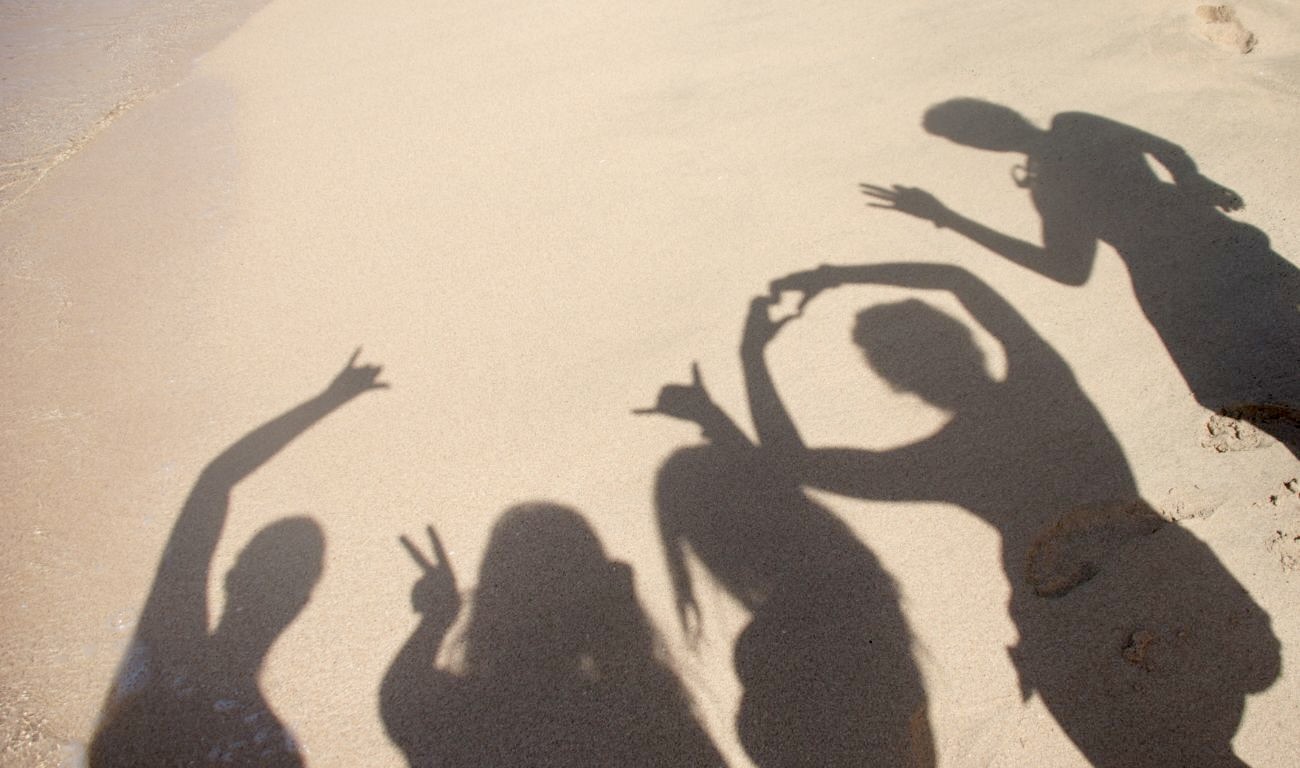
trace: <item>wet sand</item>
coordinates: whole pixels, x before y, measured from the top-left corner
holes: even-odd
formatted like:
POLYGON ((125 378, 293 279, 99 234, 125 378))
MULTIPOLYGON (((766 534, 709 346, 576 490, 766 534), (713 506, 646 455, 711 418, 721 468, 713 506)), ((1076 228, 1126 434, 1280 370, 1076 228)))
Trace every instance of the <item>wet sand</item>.
POLYGON ((120 114, 173 86, 188 73, 193 60, 226 37, 255 10, 264 4, 264 0, 225 3, 203 0, 173 4, 162 0, 93 0, 89 2, 9 0, 1 6, 0 47, 5 61, 0 79, 0 210, 32 190, 56 166, 74 155, 120 114))
MULTIPOLYGON (((464 592, 472 594, 492 525, 511 505, 550 499, 580 511, 611 557, 630 564, 638 594, 717 746, 732 766, 750 764, 734 727, 741 694, 731 650, 751 614, 695 565, 704 639, 696 651, 682 638, 655 518, 655 472, 674 449, 700 441, 693 424, 631 414, 698 362, 712 398, 752 435, 738 351, 749 300, 777 277, 824 263, 932 261, 965 267, 1003 296, 1064 361, 1118 443, 1142 497, 1203 543, 1269 616, 1282 649, 1281 675, 1249 699, 1233 745, 1250 766, 1290 766, 1300 690, 1291 662, 1300 643, 1293 537, 1300 536, 1299 464, 1281 444, 1224 453, 1201 445, 1208 419, 1138 305, 1123 261, 1105 244, 1086 286, 1058 285, 922 220, 867 207, 858 183, 914 185, 1018 238, 1038 238, 1039 216, 1010 173, 1021 157, 973 150, 926 133, 920 122, 928 106, 962 95, 1009 105, 1041 128, 1068 110, 1101 115, 1180 144, 1205 175, 1237 191, 1247 207, 1230 215, 1259 229, 1292 265, 1300 254, 1294 126, 1300 123, 1300 15, 1278 4, 1240 3, 1236 17, 1258 37, 1248 55, 1206 39, 1193 6, 1107 1, 1030 14, 1021 3, 932 1, 917 5, 672 3, 653 7, 273 1, 188 66, 173 86, 140 64, 150 92, 98 130, 51 128, 44 134, 63 159, 0 210, 0 341, 4 357, 0 610, 0 764, 22 766, 79 764, 134 633, 172 527, 203 468, 245 433, 324 389, 358 345, 392 388, 363 395, 314 426, 235 489, 207 582, 213 623, 222 610, 224 576, 258 529, 289 515, 311 516, 325 533, 324 572, 305 609, 273 645, 260 688, 311 766, 404 764, 379 718, 379 684, 416 621, 408 595, 420 572, 396 538, 435 525, 464 592)), ((852 529, 898 585, 941 766, 1089 764, 1037 695, 1025 701, 1007 648, 1018 642, 996 531, 952 504, 857 500, 808 492, 852 529)), ((892 450, 936 434, 952 414, 890 387, 864 365, 848 334, 858 308, 916 294, 900 288, 847 288, 824 296, 774 341, 766 359, 807 443, 892 450)), ((94 79, 76 90, 96 112, 121 100, 117 84, 94 79)), ((1011 352, 976 328, 996 375, 1011 352)), ((924 297, 970 323, 952 298, 924 297)))

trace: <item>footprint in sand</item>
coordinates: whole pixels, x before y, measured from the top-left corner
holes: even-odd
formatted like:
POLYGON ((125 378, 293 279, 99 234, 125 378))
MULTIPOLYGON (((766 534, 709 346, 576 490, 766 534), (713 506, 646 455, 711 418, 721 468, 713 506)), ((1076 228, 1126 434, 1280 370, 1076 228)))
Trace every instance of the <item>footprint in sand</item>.
POLYGON ((1300 479, 1293 478, 1282 485, 1286 491, 1269 496, 1269 503, 1274 507, 1287 506, 1293 514, 1289 521, 1282 524, 1270 535, 1266 542, 1267 550, 1277 556, 1283 571, 1289 572, 1300 571, 1300 515, 1295 513, 1300 513, 1300 479))
POLYGON ((1256 36, 1244 27, 1236 16, 1235 10, 1229 5, 1202 5, 1197 7, 1195 14, 1198 20, 1198 33, 1207 40, 1223 48, 1242 53, 1248 53, 1254 48, 1257 42, 1256 36))
POLYGON ((1222 409, 1207 420, 1206 434, 1202 436, 1201 445, 1221 453, 1256 449, 1273 444, 1275 440, 1255 425, 1267 422, 1271 431, 1280 426, 1300 431, 1300 411, 1286 406, 1273 404, 1243 404, 1222 409))
POLYGON ((1025 565, 1025 578, 1036 594, 1042 597, 1060 597, 1092 578, 1098 573, 1103 561, 1126 541, 1155 533, 1167 522, 1141 500, 1081 507, 1065 514, 1036 535, 1026 554, 1025 565))
POLYGON ((1189 519, 1206 519, 1212 516, 1225 501, 1225 495, 1221 492, 1217 493, 1205 490, 1195 485, 1184 488, 1171 488, 1157 506, 1157 512, 1161 518, 1171 522, 1176 522, 1189 519))
POLYGON ((1267 550, 1278 556, 1282 571, 1300 571, 1300 526, 1293 526, 1287 529, 1275 531, 1269 538, 1266 544, 1267 550))

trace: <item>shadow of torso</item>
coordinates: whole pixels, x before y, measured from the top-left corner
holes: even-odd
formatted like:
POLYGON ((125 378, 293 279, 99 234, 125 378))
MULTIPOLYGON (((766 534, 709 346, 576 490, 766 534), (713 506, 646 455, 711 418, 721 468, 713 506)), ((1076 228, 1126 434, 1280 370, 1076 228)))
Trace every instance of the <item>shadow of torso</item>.
POLYGON ((1272 250, 1267 236, 1256 228, 1228 217, 1213 206, 1158 178, 1146 158, 1182 150, 1129 126, 1086 113, 1057 114, 1041 148, 1029 159, 1035 173, 1029 187, 1043 222, 1044 244, 1048 250, 1091 253, 1099 239, 1111 245, 1126 262, 1138 302, 1200 403, 1212 410, 1245 403, 1277 403, 1300 408, 1300 270, 1272 250))
POLYGON ((413 766, 473 766, 507 768, 533 766, 651 766, 674 765, 705 767, 722 765, 721 760, 687 710, 665 706, 664 690, 637 690, 577 669, 559 675, 523 674, 504 679, 448 676, 445 684, 438 687, 438 700, 424 700, 420 726, 411 729, 389 728, 413 766))
POLYGON ((666 460, 659 473, 656 496, 661 519, 684 540, 720 582, 752 611, 752 621, 741 633, 734 651, 735 669, 744 688, 736 723, 741 742, 758 766, 932 766, 934 754, 922 679, 911 654, 911 640, 893 580, 844 523, 805 495, 789 468, 759 447, 708 444, 679 450, 666 460))
POLYGON ((214 650, 211 642, 188 644, 185 657, 174 659, 151 653, 157 646, 138 637, 124 663, 118 683, 105 710, 105 719, 91 746, 90 764, 98 767, 224 764, 297 767, 303 764, 297 745, 268 704, 255 679, 256 661, 236 661, 214 650))
MULTIPOLYGON (((1025 698, 1036 690, 1063 728, 1096 766, 1241 765, 1230 750, 1246 693, 1267 689, 1279 672, 1279 649, 1267 616, 1206 545, 1177 524, 1168 523, 1141 499, 1120 447, 1062 359, 1004 304, 1000 341, 1007 347, 1007 379, 943 399, 961 407, 939 433, 914 444, 882 453, 855 449, 815 449, 806 457, 804 477, 815 486, 858 498, 900 501, 935 501, 961 506, 993 526, 1001 536, 1001 559, 1011 591, 1008 608, 1021 639, 1010 651, 1025 698)), ((959 566, 951 575, 955 586, 965 577, 959 566)), ((928 349, 940 361, 952 350, 928 349)), ((979 318, 979 305, 967 304, 979 318)))

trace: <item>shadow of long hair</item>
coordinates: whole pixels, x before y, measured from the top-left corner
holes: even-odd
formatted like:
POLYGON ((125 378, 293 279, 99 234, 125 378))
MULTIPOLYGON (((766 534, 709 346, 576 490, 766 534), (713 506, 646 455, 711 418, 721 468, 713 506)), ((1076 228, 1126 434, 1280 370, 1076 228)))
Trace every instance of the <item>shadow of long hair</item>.
POLYGON ((506 766, 717 766, 723 763, 701 725, 661 643, 636 598, 632 571, 625 563, 610 560, 589 524, 573 509, 550 503, 530 503, 508 509, 492 529, 464 633, 450 640, 451 670, 434 669, 433 660, 445 638, 439 634, 399 654, 381 692, 381 704, 391 737, 404 750, 411 765, 506 766))

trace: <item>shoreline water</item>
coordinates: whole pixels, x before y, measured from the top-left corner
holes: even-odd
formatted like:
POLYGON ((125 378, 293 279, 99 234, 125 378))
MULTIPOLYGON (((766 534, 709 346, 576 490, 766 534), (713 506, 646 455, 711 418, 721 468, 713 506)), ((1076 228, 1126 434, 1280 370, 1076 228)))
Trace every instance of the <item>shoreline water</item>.
POLYGON ((6 0, 0 7, 0 130, 0 213, 31 191, 56 167, 74 155, 121 114, 180 81, 199 57, 227 36, 269 0, 237 0, 227 3, 205 0, 176 3, 163 0, 108 0, 37 2, 29 0, 6 0))

